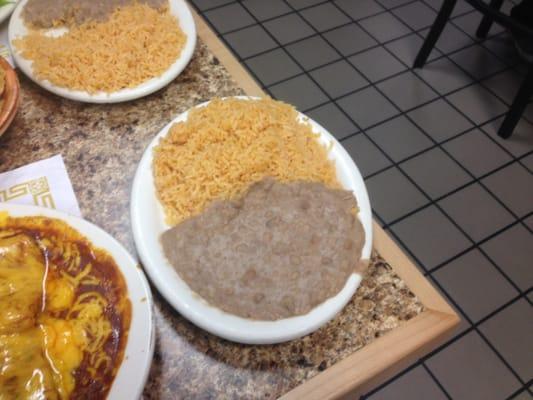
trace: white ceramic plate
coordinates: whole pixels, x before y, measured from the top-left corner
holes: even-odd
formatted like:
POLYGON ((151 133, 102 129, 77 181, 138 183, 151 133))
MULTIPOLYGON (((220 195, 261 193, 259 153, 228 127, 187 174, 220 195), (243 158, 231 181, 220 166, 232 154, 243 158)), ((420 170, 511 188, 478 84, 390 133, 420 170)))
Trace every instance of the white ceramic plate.
MULTIPOLYGON (((305 315, 274 321, 256 321, 229 314, 211 306, 197 295, 193 293, 165 258, 159 239, 161 234, 171 227, 165 223, 163 209, 156 196, 152 170, 153 149, 166 134, 173 123, 187 120, 188 111, 167 125, 153 140, 145 151, 137 170, 133 185, 131 203, 132 228, 137 249, 146 271, 154 284, 170 304, 181 314, 198 326, 216 335, 232 341, 251 344, 267 344, 283 342, 303 336, 315 330, 333 318, 350 300, 360 283, 362 276, 353 273, 339 294, 323 303, 305 315)), ((360 209, 359 217, 365 230, 366 240, 362 254, 363 259, 370 259, 372 244, 372 222, 370 205, 365 185, 360 173, 350 156, 334 137, 316 122, 309 120, 315 132, 320 133, 319 141, 325 144, 334 143, 329 156, 334 160, 337 168, 338 178, 345 188, 354 192, 360 209)), ((204 103, 197 107, 202 107, 209 103, 204 103)), ((300 118, 306 118, 300 113, 300 118)))
POLYGON ((0 211, 7 211, 11 217, 36 216, 42 216, 58 219, 67 223, 91 241, 93 245, 106 250, 114 259, 126 281, 129 296, 132 306, 132 318, 123 360, 108 396, 108 400, 136 399, 140 397, 148 376, 154 350, 154 336, 152 306, 152 295, 148 284, 138 264, 132 257, 114 238, 98 227, 82 219, 45 208, 10 204, 0 203, 0 211))
POLYGON ((12 13, 16 6, 16 0, 13 0, 13 4, 6 5, 2 7, 0 7, 0 24, 4 22, 12 13))
POLYGON ((150 80, 134 88, 125 89, 111 93, 97 93, 93 94, 83 91, 72 90, 65 88, 59 87, 46 80, 40 80, 34 75, 32 67, 32 61, 23 58, 20 53, 13 44, 14 39, 25 36, 28 31, 21 16, 22 10, 28 0, 21 0, 15 10, 9 24, 9 41, 15 62, 20 69, 31 79, 36 83, 45 89, 60 96, 73 100, 91 103, 117 103, 132 100, 146 96, 166 86, 178 76, 184 69, 192 58, 196 44, 196 27, 191 13, 187 5, 184 0, 169 0, 171 13, 176 16, 184 33, 186 34, 187 40, 180 56, 172 66, 159 77, 150 80))

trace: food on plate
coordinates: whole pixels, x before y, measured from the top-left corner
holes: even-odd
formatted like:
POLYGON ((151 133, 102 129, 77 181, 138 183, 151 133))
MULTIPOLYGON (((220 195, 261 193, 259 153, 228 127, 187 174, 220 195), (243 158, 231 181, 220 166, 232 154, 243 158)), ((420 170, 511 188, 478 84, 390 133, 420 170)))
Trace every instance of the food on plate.
POLYGON ((4 95, 3 94, 5 90, 6 76, 6 72, 4 68, 0 68, 0 95, 4 95))
POLYGON ((367 261, 361 259, 365 240, 365 232, 358 215, 359 211, 354 193, 343 189, 337 178, 335 162, 328 154, 334 142, 329 143, 313 130, 312 124, 291 106, 268 98, 259 99, 235 98, 215 99, 203 106, 194 108, 178 122, 173 124, 153 148, 152 169, 156 194, 163 208, 166 224, 172 226, 159 237, 162 250, 168 262, 192 292, 208 304, 230 314, 251 320, 274 321, 306 314, 340 292, 354 273, 361 272, 367 261))
POLYGON ((4 96, 6 81, 6 72, 4 68, 0 68, 0 110, 2 110, 4 102, 4 96))
POLYGON ((23 58, 32 61, 32 71, 39 80, 46 80, 57 86, 75 90, 85 91, 93 94, 99 92, 111 93, 124 89, 136 87, 152 79, 160 76, 172 66, 180 56, 186 41, 186 36, 181 29, 177 18, 171 14, 168 1, 147 0, 140 2, 132 0, 95 1, 37 0, 26 3, 23 14, 29 26, 27 35, 14 39, 14 45, 23 58), (46 27, 50 26, 66 28, 66 32, 60 35, 49 35, 46 29, 35 29, 33 25, 46 27))
POLYGON ((110 388, 124 356, 131 318, 131 307, 124 278, 112 257, 105 251, 94 247, 88 240, 65 223, 58 220, 42 217, 10 218, 6 212, 0 214, 0 333, 0 399, 60 399, 105 398, 110 388))
POLYGON ((210 304, 227 312, 241 317, 259 320, 275 320, 305 314, 329 298, 335 296, 344 286, 349 276, 361 267, 361 254, 365 239, 364 229, 355 214, 357 206, 353 193, 348 191, 328 188, 321 183, 300 181, 289 183, 281 183, 271 179, 266 179, 251 186, 243 196, 237 199, 214 201, 203 213, 187 219, 164 233, 160 239, 167 259, 190 288, 210 304))
POLYGON ((200 213, 212 200, 228 200, 243 194, 251 184, 268 176, 282 182, 288 182, 300 180, 321 182, 332 188, 340 187, 336 177, 335 165, 328 157, 329 147, 320 143, 308 122, 298 120, 298 113, 292 106, 270 99, 250 99, 228 98, 212 100, 207 106, 192 109, 184 122, 175 123, 154 149, 153 172, 157 195, 164 208, 167 224, 173 225, 200 213))
MULTIPOLYGON (((91 21, 105 21, 118 7, 125 7, 132 4, 135 0, 107 0, 103 1, 87 0, 28 0, 22 12, 22 16, 24 20, 29 26, 41 29, 42 28, 46 29, 61 26, 73 26, 82 24, 91 21)), ((157 10, 161 10, 168 5, 168 0, 136 0, 138 3, 147 5, 157 10)))

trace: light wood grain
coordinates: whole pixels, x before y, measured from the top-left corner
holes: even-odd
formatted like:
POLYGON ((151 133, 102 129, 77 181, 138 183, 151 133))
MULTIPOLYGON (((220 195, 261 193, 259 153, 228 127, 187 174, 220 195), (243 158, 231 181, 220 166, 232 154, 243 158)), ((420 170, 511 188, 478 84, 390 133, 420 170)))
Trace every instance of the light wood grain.
POLYGON ((281 400, 294 400, 298 399, 315 400, 335 399, 348 396, 355 398, 406 367, 410 362, 426 353, 436 346, 449 336, 451 328, 459 322, 458 316, 436 311, 426 311, 418 316, 375 341, 338 363, 281 397, 281 400))
MULTIPOLYGON (((459 323, 460 318, 436 290, 425 278, 407 256, 375 221, 373 225, 374 237, 374 247, 421 301, 427 309, 423 313, 383 336, 286 394, 280 399, 285 400, 304 399, 308 400, 341 399, 355 399, 400 371, 406 366, 441 344, 452 334, 459 323)), ((247 94, 254 96, 263 96, 264 92, 217 37, 201 17, 194 13, 199 35, 204 42, 217 57, 247 94)))

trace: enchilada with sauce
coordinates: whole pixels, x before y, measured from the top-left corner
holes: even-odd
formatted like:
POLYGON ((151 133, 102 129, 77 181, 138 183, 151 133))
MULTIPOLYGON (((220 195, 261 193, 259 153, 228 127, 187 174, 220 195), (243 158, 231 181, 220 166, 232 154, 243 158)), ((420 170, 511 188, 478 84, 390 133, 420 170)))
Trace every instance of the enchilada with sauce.
POLYGON ((0 315, 0 399, 26 398, 39 399, 105 399, 123 358, 131 319, 131 305, 127 292, 126 283, 113 258, 105 251, 94 247, 88 240, 62 221, 43 217, 12 218, 0 212, 0 307, 3 311, 0 315))

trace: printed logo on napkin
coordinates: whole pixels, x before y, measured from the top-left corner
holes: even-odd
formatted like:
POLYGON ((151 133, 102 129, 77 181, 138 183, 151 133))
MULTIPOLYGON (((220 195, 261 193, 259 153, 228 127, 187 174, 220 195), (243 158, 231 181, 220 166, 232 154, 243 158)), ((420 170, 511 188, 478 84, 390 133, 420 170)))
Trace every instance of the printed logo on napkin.
POLYGON ((27 165, 11 171, 0 174, 0 202, 40 206, 59 210, 75 216, 81 216, 79 206, 75 195, 64 163, 61 154, 53 157, 27 165))

